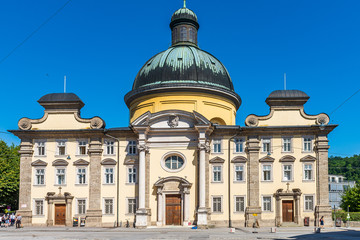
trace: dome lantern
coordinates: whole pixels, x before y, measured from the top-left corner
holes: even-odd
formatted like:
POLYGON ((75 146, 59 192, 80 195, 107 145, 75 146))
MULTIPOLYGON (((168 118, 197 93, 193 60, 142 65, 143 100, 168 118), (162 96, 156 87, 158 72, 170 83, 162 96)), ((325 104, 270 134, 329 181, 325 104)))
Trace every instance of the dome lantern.
POLYGON ((181 8, 174 12, 172 16, 170 26, 172 33, 172 46, 182 44, 188 44, 197 46, 197 32, 199 28, 199 24, 198 23, 196 14, 191 10, 186 7, 186 0, 184 0, 184 3, 183 8, 181 8))

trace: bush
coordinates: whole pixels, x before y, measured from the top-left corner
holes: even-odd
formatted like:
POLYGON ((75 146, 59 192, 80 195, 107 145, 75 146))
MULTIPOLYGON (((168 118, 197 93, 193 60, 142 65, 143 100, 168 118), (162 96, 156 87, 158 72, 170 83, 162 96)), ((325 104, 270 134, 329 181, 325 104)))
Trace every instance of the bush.
MULTIPOLYGON (((347 221, 347 212, 346 212, 342 210, 338 211, 336 211, 336 218, 342 217, 341 218, 344 223, 345 222, 347 221)), ((350 221, 360 221, 360 212, 349 212, 350 217, 350 221)), ((333 220, 334 218, 334 213, 333 211, 332 218, 333 220)))

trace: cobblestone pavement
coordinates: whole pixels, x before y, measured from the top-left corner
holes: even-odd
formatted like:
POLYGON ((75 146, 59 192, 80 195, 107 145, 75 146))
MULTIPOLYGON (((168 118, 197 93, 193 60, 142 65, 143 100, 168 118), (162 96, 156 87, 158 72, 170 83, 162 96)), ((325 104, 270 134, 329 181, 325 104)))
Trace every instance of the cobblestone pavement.
POLYGON ((114 239, 129 239, 133 240, 140 239, 190 239, 196 240, 207 239, 332 239, 336 240, 353 239, 360 239, 360 228, 336 228, 338 229, 331 228, 325 229, 320 233, 314 233, 312 227, 277 228, 277 233, 270 233, 270 228, 260 228, 255 231, 250 228, 237 228, 235 233, 230 233, 229 228, 218 228, 203 230, 178 227, 160 228, 151 228, 140 230, 136 229, 118 228, 85 228, 49 227, 40 228, 31 227, 22 229, 8 228, 0 228, 0 240, 4 239, 8 240, 17 239, 22 239, 26 240, 31 239, 75 239, 97 239, 101 240, 114 239))

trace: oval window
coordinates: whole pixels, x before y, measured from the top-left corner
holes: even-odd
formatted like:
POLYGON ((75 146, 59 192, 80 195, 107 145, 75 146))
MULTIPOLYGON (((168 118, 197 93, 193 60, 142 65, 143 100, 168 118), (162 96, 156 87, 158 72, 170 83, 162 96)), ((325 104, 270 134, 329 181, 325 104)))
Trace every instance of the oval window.
POLYGON ((169 169, 174 170, 178 169, 182 167, 184 163, 184 161, 181 157, 174 155, 172 156, 170 156, 166 158, 165 162, 165 166, 169 169))

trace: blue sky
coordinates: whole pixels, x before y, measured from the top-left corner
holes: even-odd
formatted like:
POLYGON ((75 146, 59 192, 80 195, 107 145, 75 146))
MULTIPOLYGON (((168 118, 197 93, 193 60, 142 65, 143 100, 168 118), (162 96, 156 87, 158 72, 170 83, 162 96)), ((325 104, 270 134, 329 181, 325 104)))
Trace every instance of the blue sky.
MULTIPOLYGON (((232 78, 237 93, 241 96, 243 103, 237 114, 237 124, 244 125, 245 116, 253 113, 260 115, 268 114, 269 108, 264 101, 273 90, 283 89, 283 73, 287 72, 287 89, 299 89, 311 96, 304 110, 309 114, 330 113, 360 88, 360 1, 300 0, 273 1, 263 0, 244 1, 240 0, 188 0, 186 5, 198 15, 200 26, 198 38, 200 48, 211 53, 224 63, 232 78)), ((17 129, 17 122, 21 117, 40 118, 44 110, 36 101, 44 94, 63 91, 63 76, 67 75, 67 92, 75 92, 86 104, 82 111, 82 117, 100 116, 106 121, 107 127, 128 126, 129 113, 122 97, 131 89, 134 78, 144 63, 155 54, 168 48, 171 40, 169 25, 172 13, 183 5, 182 0, 134 1, 102 0, 72 0, 66 7, 4 61, 0 65, 1 92, 0 97, 2 103, 0 127, 1 132, 11 129, 17 129)), ((4 57, 68 0, 51 1, 45 0, 25 1, 27 0, 2 1, 0 11, 0 60, 4 57)), ((330 135, 330 155, 346 156, 360 153, 360 131, 356 121, 360 118, 360 92, 330 116, 331 123, 340 125, 330 135)), ((19 140, 10 134, 0 133, 0 139, 18 144, 19 140)))

